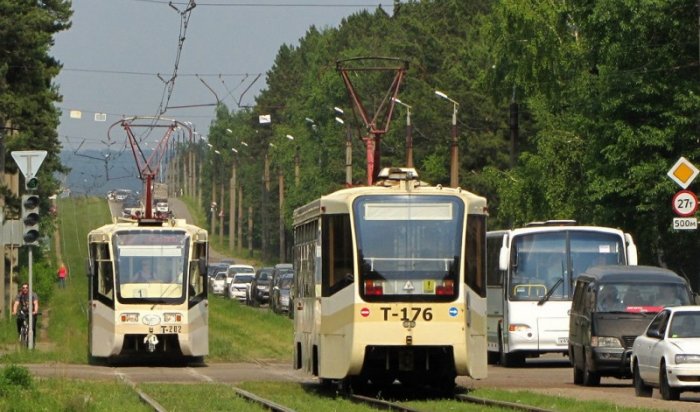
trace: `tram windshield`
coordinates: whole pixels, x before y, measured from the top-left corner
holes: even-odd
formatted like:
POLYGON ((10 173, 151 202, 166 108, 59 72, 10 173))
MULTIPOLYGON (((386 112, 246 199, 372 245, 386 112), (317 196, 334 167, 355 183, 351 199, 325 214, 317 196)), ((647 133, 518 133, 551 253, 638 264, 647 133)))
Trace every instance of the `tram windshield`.
POLYGON ((120 299, 124 300, 133 299, 170 302, 184 299, 185 291, 183 285, 187 284, 187 269, 186 258, 188 254, 188 236, 183 232, 174 232, 133 231, 116 234, 113 239, 115 262, 115 270, 120 299))
POLYGON ((513 239, 509 277, 509 295, 511 300, 571 300, 573 293, 572 285, 576 277, 592 266, 622 264, 626 264, 623 240, 620 236, 613 233, 589 231, 563 230, 561 231, 522 234, 513 239))
POLYGON ((366 196, 358 198, 354 204, 355 222, 360 272, 360 292, 365 300, 372 301, 412 300, 421 301, 450 301, 456 298, 460 286, 459 268, 462 252, 464 205, 460 199, 447 196, 426 196, 405 195, 401 196, 366 196))

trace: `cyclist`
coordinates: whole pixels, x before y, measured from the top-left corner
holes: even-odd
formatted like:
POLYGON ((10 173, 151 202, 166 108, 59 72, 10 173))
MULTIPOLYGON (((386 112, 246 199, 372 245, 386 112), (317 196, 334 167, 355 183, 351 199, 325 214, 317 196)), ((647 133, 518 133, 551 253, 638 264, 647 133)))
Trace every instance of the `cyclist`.
MULTIPOLYGON (((26 282, 21 285, 21 290, 16 296, 12 310, 12 315, 17 317, 17 329, 18 335, 20 334, 23 321, 22 316, 16 316, 20 311, 23 315, 28 317, 29 311, 29 286, 26 282)), ((33 340, 36 341, 36 328, 37 316, 39 308, 39 300, 37 294, 33 292, 31 301, 32 299, 33 329, 33 340)))

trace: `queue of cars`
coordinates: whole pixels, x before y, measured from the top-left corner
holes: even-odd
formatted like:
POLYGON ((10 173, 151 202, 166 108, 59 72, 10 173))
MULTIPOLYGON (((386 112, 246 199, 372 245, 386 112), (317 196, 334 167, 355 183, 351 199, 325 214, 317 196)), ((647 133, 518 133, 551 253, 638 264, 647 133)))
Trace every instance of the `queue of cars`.
POLYGON ((694 306, 695 298, 686 280, 670 270, 648 266, 595 266, 580 275, 576 280, 570 316, 569 339, 569 359, 573 367, 573 383, 588 386, 598 386, 603 375, 624 379, 632 377, 636 396, 651 397, 653 388, 658 388, 663 399, 677 401, 682 391, 700 391, 700 306, 694 306))
POLYGON ((268 305, 269 309, 278 314, 287 313, 291 318, 290 303, 291 288, 293 283, 293 269, 291 264, 283 263, 268 267, 263 267, 256 270, 252 265, 238 264, 229 261, 210 264, 208 272, 209 282, 209 293, 216 295, 221 295, 227 298, 236 299, 250 306, 258 307, 262 305, 268 305))

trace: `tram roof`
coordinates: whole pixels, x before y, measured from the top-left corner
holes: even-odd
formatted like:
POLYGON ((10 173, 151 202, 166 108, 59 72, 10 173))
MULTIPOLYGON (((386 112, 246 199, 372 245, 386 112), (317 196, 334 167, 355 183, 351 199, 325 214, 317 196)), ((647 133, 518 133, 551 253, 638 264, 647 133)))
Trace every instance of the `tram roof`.
POLYGON ((119 231, 132 229, 157 231, 164 230, 180 229, 192 234, 196 234, 200 241, 208 239, 208 234, 206 230, 194 225, 187 223, 185 219, 171 219, 162 221, 162 224, 158 225, 151 224, 145 225, 141 224, 136 220, 124 220, 101 226, 90 231, 90 235, 98 233, 105 233, 112 234, 119 231))
POLYGON ((334 214, 347 213, 353 200, 358 196, 367 195, 397 195, 408 194, 421 196, 427 195, 457 196, 464 199, 469 209, 469 213, 480 214, 487 214, 487 203, 485 198, 460 188, 452 188, 439 186, 433 186, 421 181, 413 180, 404 183, 411 184, 411 188, 407 190, 402 182, 395 182, 381 181, 375 186, 360 186, 341 189, 319 198, 298 208, 294 212, 294 223, 301 222, 320 214, 334 214))

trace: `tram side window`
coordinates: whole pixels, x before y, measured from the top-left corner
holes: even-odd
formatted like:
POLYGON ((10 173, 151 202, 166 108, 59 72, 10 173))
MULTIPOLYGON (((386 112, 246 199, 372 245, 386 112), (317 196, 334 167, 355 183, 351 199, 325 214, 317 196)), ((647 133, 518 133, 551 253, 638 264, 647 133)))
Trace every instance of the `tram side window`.
POLYGON ((466 282, 469 287, 482 297, 486 296, 486 215, 469 214, 467 218, 467 232, 465 249, 466 263, 466 282))
POLYGON ((315 284, 316 240, 318 233, 318 221, 311 221, 295 228, 294 241, 294 263, 295 275, 294 296, 302 298, 315 297, 315 284))
POLYGON ((96 243, 92 245, 93 249, 91 254, 94 258, 93 266, 94 264, 97 269, 97 273, 93 274, 97 277, 94 280, 94 291, 98 299, 107 303, 114 299, 113 284, 113 271, 109 248, 107 243, 96 243))
POLYGON ((199 299, 206 292, 206 288, 204 285, 203 273, 200 272, 200 266, 199 262, 202 260, 206 261, 207 257, 207 243, 194 243, 193 260, 190 266, 189 287, 189 299, 191 300, 195 297, 199 299))
POLYGON ((349 214, 343 214, 339 215, 329 215, 325 217, 323 222, 325 229, 323 233, 322 246, 322 296, 330 296, 347 286, 353 283, 353 252, 350 219, 349 214))

